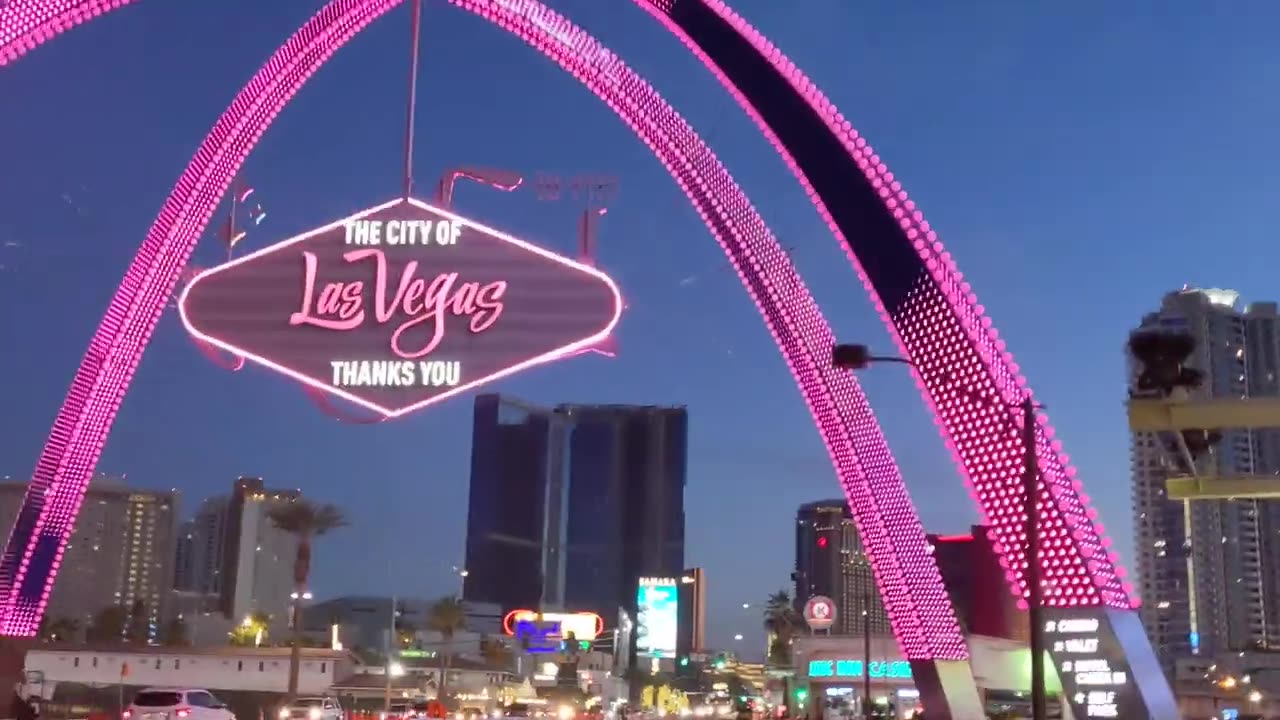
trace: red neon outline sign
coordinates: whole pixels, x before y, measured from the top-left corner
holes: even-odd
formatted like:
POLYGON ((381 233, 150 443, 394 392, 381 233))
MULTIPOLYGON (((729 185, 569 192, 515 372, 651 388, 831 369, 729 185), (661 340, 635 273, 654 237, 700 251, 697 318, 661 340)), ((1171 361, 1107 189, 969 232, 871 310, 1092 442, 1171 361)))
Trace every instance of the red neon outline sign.
MULTIPOLYGON (((413 198, 392 200, 283 241, 197 274, 182 291, 178 303, 179 315, 188 332, 199 340, 289 377, 319 391, 328 393, 380 414, 389 419, 402 416, 488 383, 532 367, 593 350, 608 338, 620 320, 623 304, 622 296, 615 282, 603 272, 469 219, 413 198), (406 203, 418 209, 438 216, 485 236, 513 245, 521 250, 597 280, 604 285, 614 304, 606 323, 596 332, 584 338, 512 363, 503 363, 501 369, 441 390, 427 398, 397 408, 359 395, 357 389, 350 389, 327 383, 276 360, 199 329, 199 317, 194 322, 188 307, 192 292, 201 282, 287 248, 344 228, 349 224, 406 203)), ((350 245, 352 249, 373 249, 380 246, 350 245)), ((285 325, 282 331, 287 332, 289 328, 300 329, 297 325, 285 325)), ((421 391, 427 392, 437 389, 422 385, 421 391)))
POLYGON ((602 617, 595 613, 587 612, 568 613, 564 612, 546 612, 540 613, 534 610, 518 609, 509 612, 503 619, 502 624, 505 635, 514 637, 516 623, 523 621, 535 621, 540 618, 554 622, 561 622, 563 628, 563 618, 579 617, 583 618, 590 617, 595 619, 595 634, 592 639, 604 633, 605 623, 602 617))

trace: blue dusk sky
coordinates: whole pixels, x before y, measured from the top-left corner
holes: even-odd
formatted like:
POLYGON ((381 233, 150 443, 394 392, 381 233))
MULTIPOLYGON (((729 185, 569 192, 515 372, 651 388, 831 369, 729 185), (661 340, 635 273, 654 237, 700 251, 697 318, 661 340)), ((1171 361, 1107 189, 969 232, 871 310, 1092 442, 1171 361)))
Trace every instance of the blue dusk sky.
MULTIPOLYGON (((809 73, 880 152, 939 231, 1037 390, 1123 555, 1132 555, 1122 353, 1126 331, 1168 291, 1185 283, 1235 288, 1247 299, 1280 298, 1274 207, 1280 191, 1278 8, 1274 3, 1074 3, 1069 8, 1004 0, 989 3, 736 0, 735 6, 809 73)), ((738 631, 758 653, 759 615, 740 607, 788 584, 796 505, 840 493, 824 449, 778 351, 716 244, 664 170, 600 101, 534 51, 477 18, 437 0, 425 0, 415 168, 421 186, 431 188, 442 169, 468 163, 557 176, 616 176, 620 191, 601 227, 599 260, 629 298, 613 361, 591 355, 524 373, 489 388, 539 401, 688 405, 687 560, 709 572, 712 642, 727 646, 738 631)), ((0 70, 0 339, 0 474, 27 478, 76 366, 125 267, 196 147, 235 93, 282 40, 321 6, 317 0, 146 1, 108 14, 0 70)), ((145 487, 180 489, 185 511, 245 473, 343 506, 354 524, 319 545, 314 572, 317 593, 441 594, 457 590, 465 527, 471 400, 461 397, 400 421, 371 426, 340 424, 318 410, 296 385, 260 368, 228 373, 202 356, 172 310, 161 320, 98 467, 145 487)), ((399 192, 409 13, 403 6, 379 21, 335 56, 278 119, 251 156, 244 172, 270 214, 245 242, 258 248, 391 198, 399 192)), ((892 344, 837 244, 781 161, 705 69, 643 12, 625 0, 554 0, 555 5, 628 59, 702 132, 787 246, 840 337, 891 352, 892 344)), ((979 517, 923 404, 903 369, 886 365, 862 377, 928 529, 961 532, 979 517)), ((530 188, 507 195, 463 186, 457 208, 477 219, 567 253, 574 248, 577 204, 542 202, 530 188)), ((217 263, 221 246, 210 236, 197 251, 196 263, 217 263)))

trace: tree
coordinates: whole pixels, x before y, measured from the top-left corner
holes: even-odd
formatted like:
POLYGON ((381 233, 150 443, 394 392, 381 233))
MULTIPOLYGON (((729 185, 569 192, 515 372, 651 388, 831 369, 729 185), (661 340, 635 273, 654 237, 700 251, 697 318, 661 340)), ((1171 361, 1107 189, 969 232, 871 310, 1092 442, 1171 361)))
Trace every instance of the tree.
POLYGON ((396 630, 398 645, 399 649, 409 649, 414 648, 417 642, 417 628, 410 624, 398 620, 396 624, 396 630))
POLYGON ((783 589, 771 594, 767 600, 763 612, 763 625, 771 637, 770 645, 768 649, 768 662, 774 666, 787 667, 791 666, 791 644, 803 624, 803 620, 794 607, 790 594, 783 589))
POLYGON ((129 612, 127 624, 125 630, 126 640, 131 643, 146 645, 150 638, 150 618, 146 606, 142 600, 136 600, 132 605, 129 612))
POLYGON ((184 620, 180 615, 170 620, 164 627, 161 632, 160 639, 161 644, 168 647, 180 647, 190 645, 190 640, 187 627, 184 620))
POLYGON ((228 633, 230 644, 237 646, 259 646, 265 643, 268 635, 271 616, 261 612, 254 612, 244 618, 245 619, 228 633))
POLYGON ((46 616, 42 621, 39 631, 39 637, 45 641, 59 642, 74 641, 78 636, 80 628, 80 622, 73 618, 51 618, 46 616))
POLYGON ((123 608, 113 604, 101 610, 95 615, 87 633, 87 640, 91 642, 106 643, 118 643, 123 637, 127 620, 127 616, 123 608))
POLYGON ((277 506, 269 511, 269 517, 275 527, 294 536, 298 543, 293 569, 294 581, 294 599, 291 623, 291 648, 287 700, 291 700, 297 696, 302 644, 302 599, 306 592, 310 570, 313 539, 349 524, 341 510, 334 505, 313 503, 303 499, 296 499, 286 505, 277 506))
POLYGON ((441 676, 438 685, 437 697, 442 703, 445 699, 452 654, 452 642, 456 632, 464 628, 466 619, 465 609, 461 600, 455 596, 448 596, 437 600, 427 611, 427 628, 439 634, 442 642, 441 663, 441 676))
POLYGON ((513 657, 511 650, 499 638, 485 637, 482 641, 481 651, 486 663, 490 669, 505 671, 510 671, 513 657))

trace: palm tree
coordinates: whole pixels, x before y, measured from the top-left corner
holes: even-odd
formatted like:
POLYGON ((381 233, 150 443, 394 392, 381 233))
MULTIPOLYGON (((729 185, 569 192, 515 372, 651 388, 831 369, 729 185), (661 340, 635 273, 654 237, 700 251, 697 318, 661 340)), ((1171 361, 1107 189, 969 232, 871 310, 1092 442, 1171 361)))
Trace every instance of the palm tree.
POLYGON ((125 634, 127 641, 136 644, 147 644, 150 633, 150 619, 146 606, 142 600, 136 600, 132 605, 129 612, 125 634))
POLYGON ((162 631, 160 637, 161 644, 167 647, 180 647, 190 645, 190 640, 187 626, 183 617, 179 615, 174 617, 167 622, 162 631))
POLYGON ((790 594, 783 590, 770 594, 763 611, 763 624, 770 636, 770 644, 768 650, 768 659, 774 666, 789 666, 791 661, 791 645, 803 622, 802 618, 795 610, 790 594))
POLYGON ((296 499, 285 505, 276 506, 269 511, 268 516, 276 528, 295 536, 298 544, 294 565, 294 599, 291 623, 291 651, 287 695, 285 700, 292 700, 297 694, 300 667, 302 626, 301 621, 302 601, 309 579, 313 539, 349 524, 340 509, 330 504, 316 504, 303 499, 296 499))
POLYGON ((74 641, 78 635, 80 627, 80 622, 74 618, 65 617, 53 618, 46 616, 40 625, 39 637, 44 640, 58 642, 74 641))
POLYGON ((268 637, 271 617, 263 612, 252 612, 245 619, 228 633, 230 644, 236 646, 258 646, 263 644, 268 637))
POLYGON ((482 654, 489 668, 504 671, 510 671, 513 655, 510 648, 500 639, 492 637, 484 637, 482 641, 482 654))
POLYGON ((95 615, 87 632, 87 638, 89 642, 110 643, 118 643, 122 639, 128 617, 124 609, 117 605, 111 605, 101 610, 95 615))
POLYGON ((427 628, 440 634, 443 648, 441 654, 441 676, 438 684, 437 699, 444 703, 452 652, 452 641, 455 634, 465 626, 466 616, 463 602, 457 596, 448 596, 437 600, 427 611, 427 628))

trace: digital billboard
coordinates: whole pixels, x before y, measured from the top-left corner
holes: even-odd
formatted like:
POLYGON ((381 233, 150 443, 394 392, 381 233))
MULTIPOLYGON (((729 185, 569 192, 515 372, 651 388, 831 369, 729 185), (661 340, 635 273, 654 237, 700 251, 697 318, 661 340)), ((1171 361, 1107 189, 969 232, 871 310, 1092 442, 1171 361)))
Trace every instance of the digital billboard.
POLYGON ((415 199, 397 199, 199 273, 184 289, 178 302, 181 318, 191 335, 227 352, 388 417, 396 417, 537 364, 591 350, 605 341, 621 317, 622 299, 616 283, 601 271, 415 199))
POLYGON ((679 586, 676 578, 648 578, 639 579, 637 597, 637 614, 636 647, 637 655, 645 657, 675 658, 677 647, 679 606, 678 601, 679 586))

